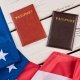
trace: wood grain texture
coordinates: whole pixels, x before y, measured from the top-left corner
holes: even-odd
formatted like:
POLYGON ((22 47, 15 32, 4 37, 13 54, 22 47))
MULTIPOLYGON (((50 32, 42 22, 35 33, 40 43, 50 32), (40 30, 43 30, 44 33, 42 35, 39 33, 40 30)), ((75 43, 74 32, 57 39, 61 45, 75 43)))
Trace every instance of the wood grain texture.
POLYGON ((80 51, 78 51, 72 54, 70 55, 73 56, 80 58, 80 51))
MULTIPOLYGON (((26 0, 7 0, 7 3, 1 4, 2 6, 3 11, 8 25, 10 30, 11 31, 15 29, 15 27, 12 20, 10 16, 10 13, 26 6, 30 4, 34 4, 35 7, 37 12, 40 19, 42 19, 46 17, 51 15, 53 10, 64 11, 62 10, 68 9, 79 4, 80 4, 80 0, 28 0, 30 1, 26 0)), ((27 46, 23 47, 22 47, 19 37, 17 33, 17 31, 15 31, 11 33, 17 48, 31 61, 39 64, 45 61, 47 58, 53 51, 57 51, 65 53, 65 54, 71 52, 69 51, 56 48, 47 47, 46 45, 47 41, 47 38, 33 43, 27 46)), ((49 32, 51 21, 52 18, 47 18, 49 19, 46 19, 42 21, 41 22, 47 35, 47 37, 49 32)), ((80 48, 80 34, 77 34, 77 31, 76 34, 74 45, 73 50, 75 50, 80 48)), ((68 11, 66 12, 68 12, 76 14, 80 14, 80 10, 79 12, 80 7, 75 8, 68 11)), ((77 28, 80 28, 80 19, 79 22, 77 23, 79 23, 77 28)), ((80 53, 78 53, 74 54, 72 55, 74 56, 78 56, 76 55, 80 53)))
MULTIPOLYGON (((58 51, 66 54, 67 53, 72 52, 70 51, 61 49, 48 47, 46 46, 47 42, 47 38, 45 39, 43 39, 39 41, 33 43, 24 47, 22 47, 21 42, 18 35, 17 31, 15 31, 11 33, 17 48, 26 56, 29 60, 39 64, 40 63, 44 62, 50 54, 54 51, 58 51)), ((48 37, 50 27, 51 21, 52 18, 48 18, 48 19, 41 21, 42 24, 47 35, 48 37)), ((80 42, 80 38, 78 38, 77 34, 75 38, 74 46, 73 50, 75 50, 79 48, 80 47, 79 42, 80 42)))
POLYGON ((31 4, 34 4, 36 10, 40 19, 42 19, 46 17, 51 15, 53 10, 62 11, 70 8, 80 4, 80 0, 28 0, 30 1, 26 0, 7 0, 7 3, 2 4, 2 6, 1 6, 3 10, 4 15, 8 24, 10 31, 14 30, 15 28, 15 27, 11 18, 10 13, 22 8, 31 4))

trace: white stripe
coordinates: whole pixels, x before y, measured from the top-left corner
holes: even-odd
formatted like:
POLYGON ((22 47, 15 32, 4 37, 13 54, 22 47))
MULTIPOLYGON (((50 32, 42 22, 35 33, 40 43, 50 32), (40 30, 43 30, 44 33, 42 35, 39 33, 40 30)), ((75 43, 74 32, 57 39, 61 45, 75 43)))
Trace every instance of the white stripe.
POLYGON ((37 72, 31 80, 72 80, 72 79, 67 77, 55 74, 42 71, 38 70, 40 71, 37 71, 37 72))

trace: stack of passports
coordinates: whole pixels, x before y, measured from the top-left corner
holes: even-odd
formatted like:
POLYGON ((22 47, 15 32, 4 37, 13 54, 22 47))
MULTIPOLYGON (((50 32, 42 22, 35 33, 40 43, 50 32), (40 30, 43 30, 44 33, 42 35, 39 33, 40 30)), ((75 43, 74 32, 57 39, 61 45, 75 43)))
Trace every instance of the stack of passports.
POLYGON ((53 14, 51 25, 49 34, 48 39, 47 46, 60 48, 65 49, 72 50, 73 48, 74 39, 75 35, 76 27, 77 25, 78 15, 66 13, 58 12, 54 11, 53 14))

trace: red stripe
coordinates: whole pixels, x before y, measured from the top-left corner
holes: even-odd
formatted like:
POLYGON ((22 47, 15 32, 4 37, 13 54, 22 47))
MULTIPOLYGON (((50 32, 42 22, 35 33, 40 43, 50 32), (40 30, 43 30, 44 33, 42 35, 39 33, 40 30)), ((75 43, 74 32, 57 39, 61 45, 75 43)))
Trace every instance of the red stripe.
POLYGON ((58 52, 53 52, 51 55, 46 61, 40 69, 42 71, 48 72, 60 75, 71 78, 73 77, 73 74, 76 62, 78 58, 64 54, 62 54, 58 52))
POLYGON ((17 79, 18 80, 31 80, 31 79, 36 72, 40 67, 40 66, 31 62, 29 62, 26 66, 22 73, 20 75, 17 79))
POLYGON ((76 64, 73 76, 73 79, 71 80, 80 80, 80 61, 78 60, 76 64))

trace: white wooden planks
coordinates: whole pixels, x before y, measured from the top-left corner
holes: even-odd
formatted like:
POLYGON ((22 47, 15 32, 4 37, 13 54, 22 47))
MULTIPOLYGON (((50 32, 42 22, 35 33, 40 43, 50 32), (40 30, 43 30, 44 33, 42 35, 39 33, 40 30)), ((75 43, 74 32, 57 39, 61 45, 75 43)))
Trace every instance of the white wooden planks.
MULTIPOLYGON (((34 4, 35 7, 40 19, 42 19, 52 14, 52 11, 55 10, 61 11, 72 7, 77 5, 80 4, 80 0, 28 0, 30 1, 26 0, 7 0, 10 2, 6 2, 8 3, 2 5, 2 7, 6 20, 10 30, 11 31, 15 29, 15 27, 10 16, 10 13, 26 6, 30 4, 34 4)), ((60 49, 48 47, 46 46, 47 40, 47 38, 41 40, 33 43, 24 47, 22 47, 19 37, 17 33, 17 31, 15 31, 11 33, 17 48, 26 56, 29 60, 39 64, 40 63, 41 63, 46 60, 49 55, 54 51, 57 51, 62 52, 66 54, 67 53, 71 51, 60 49)), ((47 35, 48 35, 51 22, 51 18, 48 18, 48 19, 41 21, 45 31, 47 35)), ((76 35, 74 45, 73 51, 74 50, 79 49, 80 47, 80 43, 79 45, 80 39, 80 37, 77 33, 76 35)), ((78 14, 80 14, 80 10, 79 12, 80 7, 78 7, 73 9, 72 9, 66 12, 68 12, 78 14)), ((80 27, 79 24, 78 27, 80 27)))
MULTIPOLYGON (((40 40, 31 44, 24 47, 22 47, 21 42, 17 33, 17 31, 15 31, 11 33, 17 48, 26 56, 29 60, 39 64, 40 63, 44 62, 49 55, 54 51, 57 51, 65 53, 65 54, 71 52, 71 51, 61 49, 48 47, 46 46, 47 42, 47 38, 40 40)), ((51 18, 48 18, 48 19, 41 21, 45 31, 48 37, 48 35, 51 22, 51 18)), ((79 48, 80 46, 80 45, 78 45, 80 41, 80 39, 78 39, 78 36, 76 36, 74 44, 74 46, 73 50, 75 50, 79 48), (75 43, 78 42, 77 44, 75 43)))
POLYGON ((70 54, 70 55, 80 58, 80 51, 78 51, 72 54, 70 54))
POLYGON ((18 0, 0 0, 0 6, 3 5, 8 4, 6 5, 13 3, 15 1, 16 2, 18 0))
MULTIPOLYGON (((68 51, 60 49, 48 47, 46 46, 47 40, 47 38, 40 40, 31 44, 24 47, 22 47, 19 37, 17 33, 17 31, 15 31, 11 33, 13 37, 14 41, 15 42, 17 47, 29 60, 39 64, 40 63, 44 62, 47 57, 54 51, 67 52, 68 52, 68 51)), ((49 19, 45 19, 47 20, 42 21, 42 23, 47 34, 48 35, 50 25, 51 19, 50 17, 49 19)))
POLYGON ((80 4, 80 0, 28 0, 30 1, 26 0, 8 0, 10 1, 7 0, 7 3, 2 4, 2 6, 3 12, 9 27, 10 31, 14 30, 15 28, 15 27, 11 18, 10 13, 22 8, 31 4, 34 4, 36 10, 38 14, 40 19, 42 19, 52 14, 52 11, 55 10, 62 11, 70 8, 79 4, 80 4))

